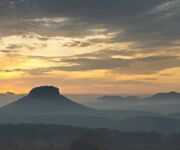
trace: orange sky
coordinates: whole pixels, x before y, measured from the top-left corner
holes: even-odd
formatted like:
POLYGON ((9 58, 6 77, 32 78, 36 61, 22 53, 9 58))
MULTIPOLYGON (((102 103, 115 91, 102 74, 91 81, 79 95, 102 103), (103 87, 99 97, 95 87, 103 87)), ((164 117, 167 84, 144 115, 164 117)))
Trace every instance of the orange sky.
MULTIPOLYGON (((180 87, 178 83, 180 82, 180 68, 177 66, 180 60, 172 60, 175 58, 168 58, 164 60, 160 60, 158 57, 162 56, 163 52, 153 51, 147 54, 136 50, 131 50, 137 53, 130 56, 122 54, 127 50, 118 50, 114 51, 112 50, 106 51, 108 50, 100 51, 103 49, 114 46, 117 47, 122 47, 122 49, 129 49, 128 43, 120 43, 115 45, 110 43, 99 45, 94 44, 83 48, 76 46, 64 46, 67 41, 65 38, 63 42, 61 38, 57 39, 52 38, 42 42, 35 37, 39 35, 33 35, 33 38, 24 38, 20 36, 12 36, 1 39, 1 49, 5 49, 11 45, 16 45, 12 52, 7 53, 1 52, 0 55, 1 68, 0 75, 0 79, 1 83, 0 90, 2 92, 12 91, 18 93, 25 93, 35 86, 44 85, 54 85, 60 87, 63 93, 100 94, 144 94, 153 93, 159 91, 165 91, 174 90, 179 91, 180 87), (118 66, 118 62, 123 67, 115 68, 110 69, 108 65, 118 66), (93 62, 89 64, 86 61, 97 61, 97 64, 93 62), (79 68, 76 68, 76 62, 80 63, 79 68), (88 59, 83 62, 77 62, 82 59, 88 59), (34 47, 32 51, 27 45, 34 47), (169 63, 166 68, 164 63, 169 63), (108 60, 102 64, 101 64, 103 60, 108 60), (121 64, 121 61, 125 61, 125 64, 121 64), (84 70, 83 64, 87 65, 84 70), (74 59, 75 62, 68 61, 74 59), (133 63, 127 64, 132 61, 134 61, 133 63)), ((95 35, 94 38, 102 38, 95 35)), ((82 41, 85 39, 77 39, 82 41)), ((178 52, 174 53, 178 56, 178 52)), ((102 35, 103 39, 106 38, 102 35)), ((126 51, 130 53, 132 51, 126 51)), ((73 41, 74 39, 68 40, 73 41)))

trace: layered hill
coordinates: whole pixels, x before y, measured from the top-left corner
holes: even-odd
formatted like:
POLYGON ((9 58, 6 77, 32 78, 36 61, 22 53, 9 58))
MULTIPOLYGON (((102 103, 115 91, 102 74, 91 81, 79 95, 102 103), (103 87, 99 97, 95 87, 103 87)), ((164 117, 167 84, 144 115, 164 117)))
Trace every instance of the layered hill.
MULTIPOLYGON (((40 86, 42 87, 37 87, 31 90, 28 95, 12 103, 0 108, 0 123, 22 123, 45 124, 52 124, 67 125, 94 128, 104 128, 117 129, 123 131, 141 131, 145 132, 152 131, 156 131, 168 133, 173 132, 180 132, 180 124, 179 120, 174 119, 168 119, 172 117, 165 116, 165 118, 160 114, 147 111, 123 110, 99 110, 93 109, 77 103, 66 97, 62 95, 57 87, 49 86, 40 86)), ((115 100, 119 97, 115 97, 115 100)), ((130 97, 126 97, 127 100, 130 97)))
POLYGON ((98 98, 94 104, 91 105, 96 107, 94 108, 109 109, 121 109, 142 110, 154 112, 159 113, 166 113, 164 114, 173 113, 180 113, 180 93, 171 91, 173 92, 162 93, 158 93, 151 96, 145 97, 127 96, 126 97, 120 96, 103 96, 98 98))
POLYGON ((164 101, 167 100, 175 101, 174 100, 180 101, 180 93, 172 91, 171 92, 163 93, 159 93, 155 94, 152 96, 141 98, 143 97, 131 96, 112 96, 114 95, 110 96, 109 95, 103 96, 98 98, 97 100, 106 101, 110 101, 114 102, 113 101, 117 102, 120 101, 118 102, 123 101, 134 101, 139 100, 143 101, 144 100, 148 101, 155 100, 153 101, 158 100, 164 101))
POLYGON ((152 100, 159 100, 163 101, 167 100, 172 101, 180 101, 180 93, 179 93, 172 91, 171 92, 165 93, 158 93, 150 97, 149 97, 145 99, 152 100))

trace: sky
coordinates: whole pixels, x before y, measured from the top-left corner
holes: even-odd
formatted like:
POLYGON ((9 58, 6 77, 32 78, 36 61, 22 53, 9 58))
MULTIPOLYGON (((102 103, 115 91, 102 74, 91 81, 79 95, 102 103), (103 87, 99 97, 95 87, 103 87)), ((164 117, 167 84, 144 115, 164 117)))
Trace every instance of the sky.
POLYGON ((125 94, 129 95, 140 94, 148 94, 165 91, 180 91, 180 0, 1 0, 0 5, 0 93, 11 91, 17 93, 26 93, 33 87, 41 85, 52 85, 60 87, 61 92, 68 94, 125 94))

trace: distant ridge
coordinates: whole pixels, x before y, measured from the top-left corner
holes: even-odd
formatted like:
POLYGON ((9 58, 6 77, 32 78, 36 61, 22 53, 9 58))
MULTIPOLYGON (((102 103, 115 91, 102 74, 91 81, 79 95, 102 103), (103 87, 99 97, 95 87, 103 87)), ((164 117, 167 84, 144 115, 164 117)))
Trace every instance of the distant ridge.
POLYGON ((160 93, 157 93, 151 96, 143 97, 129 96, 125 97, 119 96, 110 96, 106 95, 106 96, 99 97, 93 105, 95 108, 108 109, 119 109, 138 110, 144 110, 159 113, 179 113, 180 111, 180 93, 172 91, 168 92, 160 93))
POLYGON ((148 98, 148 99, 155 100, 180 100, 180 93, 173 91, 166 93, 158 93, 148 98))
POLYGON ((141 100, 179 100, 180 102, 180 93, 173 91, 165 93, 158 93, 153 95, 153 96, 142 98, 143 97, 133 96, 120 96, 106 95, 98 98, 97 100, 108 101, 112 101, 110 102, 116 101, 114 102, 118 101, 116 102, 121 101, 125 101, 132 100, 130 101, 141 100))

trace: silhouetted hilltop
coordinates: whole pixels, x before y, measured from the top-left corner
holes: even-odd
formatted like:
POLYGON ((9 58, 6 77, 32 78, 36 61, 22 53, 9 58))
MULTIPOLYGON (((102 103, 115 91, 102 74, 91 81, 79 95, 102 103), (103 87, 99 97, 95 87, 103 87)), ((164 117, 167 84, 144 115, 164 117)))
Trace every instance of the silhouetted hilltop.
POLYGON ((171 92, 165 93, 158 93, 148 98, 148 99, 155 100, 180 100, 180 93, 179 93, 172 91, 171 92))
POLYGON ((31 90, 27 96, 29 97, 36 98, 47 98, 45 99, 50 98, 58 98, 60 95, 59 89, 57 87, 51 86, 39 86, 41 87, 37 87, 31 90))
POLYGON ((36 87, 31 90, 28 95, 12 103, 1 108, 1 111, 6 112, 9 114, 24 115, 35 115, 54 114, 73 113, 77 112, 86 111, 92 110, 92 109, 72 101, 73 100, 71 100, 60 94, 59 90, 57 87, 49 86, 43 86, 39 87, 36 87))

